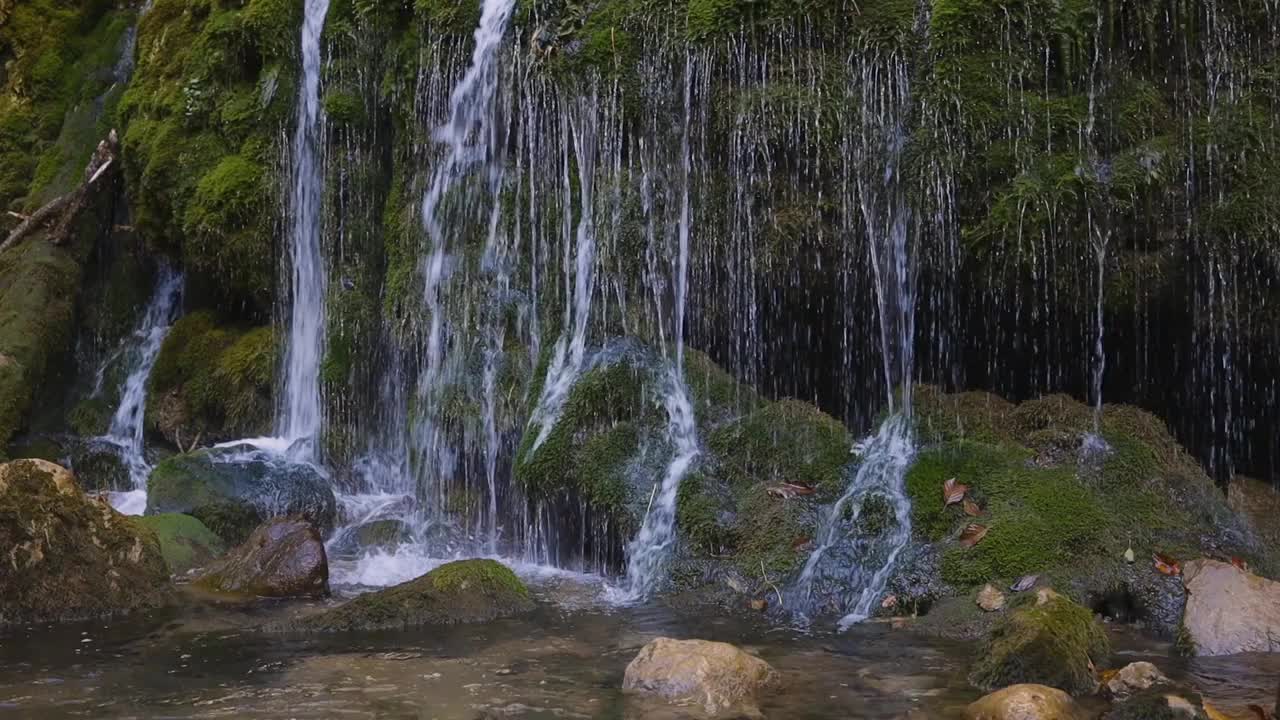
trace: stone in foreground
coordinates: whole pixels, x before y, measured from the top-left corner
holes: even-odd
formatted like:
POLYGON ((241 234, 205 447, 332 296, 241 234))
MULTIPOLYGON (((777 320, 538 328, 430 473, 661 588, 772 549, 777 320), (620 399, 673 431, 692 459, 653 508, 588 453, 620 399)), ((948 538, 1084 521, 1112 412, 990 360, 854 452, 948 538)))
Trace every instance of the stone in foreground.
POLYGON ((758 715, 755 705, 758 692, 778 684, 778 674, 768 663, 729 644, 700 640, 676 640, 668 638, 658 638, 647 644, 626 668, 623 686, 624 690, 658 696, 667 702, 697 705, 712 717, 749 715, 758 715))
POLYGON ((1252 652, 1280 652, 1280 583, 1255 576, 1229 563, 1204 559, 1185 563, 1183 581, 1188 594, 1182 624, 1185 639, 1193 646, 1196 655, 1213 656, 1252 652))
POLYGON ((323 541, 318 531, 301 517, 274 519, 255 530, 247 541, 210 567, 208 571, 193 582, 198 586, 216 592, 238 595, 276 598, 299 597, 320 597, 328 594, 328 564, 323 541))
POLYGON ((363 595, 337 608, 302 619, 287 629, 320 632, 389 630, 428 625, 482 622, 529 612, 535 607, 527 587, 509 568, 493 560, 474 559, 457 561, 443 565, 416 579, 384 590, 363 595))
POLYGON ((1038 593, 1035 599, 1018 605, 996 627, 980 651, 969 677, 971 683, 980 688, 989 690, 1015 684, 1028 683, 1047 685, 1074 694, 1091 693, 1098 687, 1091 668, 1105 662, 1110 654, 1109 639, 1090 611, 1047 589, 1038 593))
POLYGON ((134 520, 155 532, 160 545, 161 551, 172 575, 183 575, 195 568, 206 567, 226 551, 225 543, 202 523, 192 516, 174 513, 139 517, 134 520))
POLYGON ((86 496, 70 471, 47 461, 27 459, 0 465, 0 567, 0 623, 63 621, 101 617, 165 604, 172 596, 168 570, 155 535, 101 501, 86 496))
POLYGON ((1169 683, 1168 679, 1156 666, 1149 662, 1140 661, 1128 664, 1106 680, 1106 687, 1109 694, 1115 699, 1124 699, 1136 693, 1148 690, 1154 686, 1169 683))
POLYGON ((1085 716, 1069 695, 1055 688, 1034 684, 1018 684, 996 691, 981 698, 968 706, 964 714, 965 720, 1077 720, 1085 716))

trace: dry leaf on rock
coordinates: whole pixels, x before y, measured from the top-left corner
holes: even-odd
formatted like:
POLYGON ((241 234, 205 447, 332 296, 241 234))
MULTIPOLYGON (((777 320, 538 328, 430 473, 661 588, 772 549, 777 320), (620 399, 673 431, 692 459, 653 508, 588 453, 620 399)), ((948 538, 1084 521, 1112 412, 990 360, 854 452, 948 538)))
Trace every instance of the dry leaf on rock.
POLYGON ((981 524, 971 523, 964 528, 959 538, 960 544, 966 547, 973 547, 983 539, 990 528, 981 524))
POLYGON ((949 506, 960 502, 964 499, 969 487, 960 483, 959 484, 954 477, 945 481, 943 486, 944 506, 949 506))

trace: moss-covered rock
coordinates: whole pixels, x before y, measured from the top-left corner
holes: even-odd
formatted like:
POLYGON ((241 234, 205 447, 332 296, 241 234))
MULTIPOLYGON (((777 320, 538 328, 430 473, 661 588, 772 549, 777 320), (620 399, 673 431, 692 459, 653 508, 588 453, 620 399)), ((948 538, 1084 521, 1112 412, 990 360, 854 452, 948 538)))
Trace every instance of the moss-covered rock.
POLYGON ((168 513, 138 517, 136 522, 152 530, 158 539, 163 556, 171 574, 182 575, 195 568, 204 567, 226 551, 226 543, 195 517, 177 513, 168 513))
POLYGON ((1035 683, 1057 688, 1071 694, 1091 693, 1098 687, 1092 668, 1105 664, 1110 654, 1110 644, 1105 631, 1090 611, 1047 589, 1043 589, 1035 595, 1023 598, 995 628, 980 650, 970 672, 969 681, 976 686, 988 690, 1020 683, 1035 683))
POLYGON ((1211 552, 1239 555, 1265 567, 1274 567, 1274 552, 1259 543, 1195 462, 1177 445, 1159 419, 1134 407, 1104 407, 1101 430, 1108 449, 1099 453, 1085 452, 1084 439, 1092 430, 1092 409, 1065 396, 1050 396, 1014 405, 988 393, 945 394, 924 386, 916 392, 916 428, 923 445, 905 480, 912 503, 913 530, 922 541, 935 543, 941 552, 941 578, 963 592, 987 582, 1008 585, 1027 574, 1039 574, 1076 601, 1105 610, 1123 620, 1142 620, 1171 637, 1180 618, 1184 593, 1176 580, 1158 573, 1149 559, 1156 552, 1187 558, 1211 552), (970 487, 967 497, 982 510, 977 518, 968 516, 960 503, 944 506, 942 486, 950 477, 970 487), (989 530, 977 545, 969 548, 953 541, 962 527, 975 521, 989 530), (1131 547, 1139 561, 1128 564, 1124 553, 1131 547))
POLYGON ((1139 693, 1124 701, 1116 704, 1103 715, 1103 720, 1208 720, 1200 694, 1185 688, 1155 687, 1139 693))
POLYGON ((235 450, 202 451, 169 457, 155 467, 148 480, 147 515, 182 513, 197 518, 228 544, 240 544, 262 521, 276 516, 299 515, 326 531, 332 528, 336 515, 336 502, 332 489, 314 467, 260 454, 244 456, 235 450))
POLYGON ((298 621, 291 629, 313 632, 388 630, 427 625, 481 622, 528 612, 534 606, 528 589, 509 568, 493 560, 477 559, 451 562, 441 566, 417 579, 394 587, 360 596, 342 606, 298 621))
POLYGON ((171 598, 167 567, 154 533, 99 500, 86 497, 71 472, 42 460, 20 460, 0 465, 0 546, 7 548, 7 561, 0 564, 0 594, 5 598, 0 608, 0 624, 72 620, 98 617, 161 606, 171 598))
POLYGON ((387 518, 364 523, 354 528, 345 528, 337 533, 330 543, 334 556, 358 554, 362 552, 375 550, 390 551, 412 539, 412 528, 403 520, 387 518))
POLYGON ((269 430, 272 414, 272 385, 276 364, 275 341, 271 328, 263 327, 246 330, 219 324, 211 312, 196 312, 178 319, 167 334, 148 381, 148 404, 146 418, 150 427, 176 445, 184 447, 199 438, 209 442, 260 435, 269 430))

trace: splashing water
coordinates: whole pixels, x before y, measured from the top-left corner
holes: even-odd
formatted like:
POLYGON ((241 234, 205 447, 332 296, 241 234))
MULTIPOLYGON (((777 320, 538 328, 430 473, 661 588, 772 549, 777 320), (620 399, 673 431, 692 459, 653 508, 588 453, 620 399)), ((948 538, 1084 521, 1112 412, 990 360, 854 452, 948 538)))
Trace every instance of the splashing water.
POLYGON ((164 340, 181 304, 183 276, 166 266, 161 266, 157 287, 138 326, 132 336, 135 346, 136 363, 127 378, 123 387, 120 403, 113 415, 107 434, 95 440, 108 446, 119 455, 129 474, 131 490, 113 493, 110 498, 112 505, 125 514, 138 515, 146 508, 146 483, 151 467, 145 456, 144 429, 147 383, 164 340))
POLYGON ((321 63, 321 37, 330 0, 306 0, 301 36, 303 78, 299 90, 296 125, 292 146, 292 177, 290 246, 292 269, 292 293, 290 311, 290 328, 285 359, 285 385, 276 422, 276 434, 294 446, 303 459, 309 459, 316 451, 316 440, 322 424, 319 370, 323 352, 326 317, 326 277, 320 239, 322 178, 319 148, 321 144, 322 114, 319 94, 321 63))

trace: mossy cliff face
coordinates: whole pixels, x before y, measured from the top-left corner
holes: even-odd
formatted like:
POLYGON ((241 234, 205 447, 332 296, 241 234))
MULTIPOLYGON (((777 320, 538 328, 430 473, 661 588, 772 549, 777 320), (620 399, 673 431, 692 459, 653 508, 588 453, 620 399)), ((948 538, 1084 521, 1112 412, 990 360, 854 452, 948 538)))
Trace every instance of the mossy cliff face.
POLYGON ((274 295, 277 239, 277 189, 282 188, 278 140, 291 121, 294 102, 295 48, 301 5, 273 0, 232 3, 215 0, 157 0, 138 25, 136 74, 120 103, 120 116, 127 129, 123 139, 131 208, 136 228, 152 247, 180 257, 188 271, 193 294, 226 311, 262 318, 268 313, 274 295))
POLYGON ((528 612, 535 607, 527 587, 509 568, 493 560, 479 559, 447 563, 416 579, 388 589, 362 595, 342 606, 301 620, 285 629, 308 632, 325 632, 393 630, 420 626, 483 622, 528 612))
POLYGON ((112 509, 103 501, 85 495, 70 472, 54 464, 38 460, 21 460, 0 465, 0 544, 8 548, 6 562, 0 564, 0 591, 6 599, 0 609, 0 624, 58 621, 93 618, 160 606, 169 600, 168 570, 153 532, 112 509))
POLYGON ((1084 443, 1092 428, 1092 409, 1065 396, 1051 396, 1014 405, 987 393, 945 394, 926 386, 916 392, 916 420, 921 449, 905 480, 912 502, 913 530, 922 541, 935 544, 941 556, 939 568, 942 580, 963 591, 985 583, 1008 586, 1024 575, 1036 574, 1073 599, 1125 619, 1143 619, 1165 634, 1172 634, 1180 614, 1183 594, 1177 578, 1159 574, 1151 557, 1158 552, 1183 561, 1204 555, 1240 556, 1271 573, 1277 569, 1275 551, 1259 542, 1194 460, 1173 441, 1163 423, 1149 413, 1127 406, 1105 406, 1101 421, 1101 436, 1108 448, 1091 452, 1084 443), (950 478, 970 487, 967 497, 980 511, 976 517, 967 516, 960 503, 944 507, 943 483, 950 478), (989 528, 985 536, 971 548, 956 541, 962 528, 973 522, 989 528), (1127 563, 1125 555, 1130 548, 1136 560, 1127 563))
POLYGON ((262 435, 269 431, 272 419, 272 389, 276 366, 276 343, 271 327, 246 329, 219 323, 211 312, 198 312, 180 318, 171 328, 162 346, 148 381, 147 420, 150 428, 172 443, 184 448, 201 439, 205 444, 242 437, 262 435))

